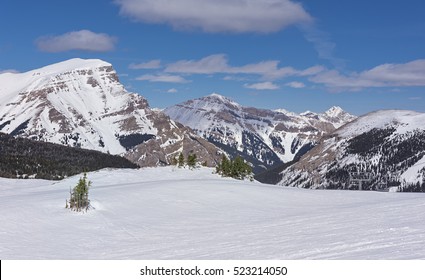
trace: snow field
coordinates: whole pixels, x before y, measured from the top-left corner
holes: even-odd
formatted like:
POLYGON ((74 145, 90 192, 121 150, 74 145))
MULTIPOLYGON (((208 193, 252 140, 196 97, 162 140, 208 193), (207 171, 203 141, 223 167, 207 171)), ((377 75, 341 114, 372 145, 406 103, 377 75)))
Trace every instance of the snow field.
POLYGON ((0 224, 0 259, 7 259, 425 259, 425 253, 425 197, 421 194, 307 190, 265 185, 254 182, 245 182, 219 177, 206 168, 195 171, 167 167, 136 170, 104 170, 87 174, 93 185, 89 194, 94 208, 86 213, 75 213, 65 208, 65 201, 69 196, 69 188, 77 183, 79 176, 75 176, 59 182, 36 180, 22 180, 0 179, 0 224))

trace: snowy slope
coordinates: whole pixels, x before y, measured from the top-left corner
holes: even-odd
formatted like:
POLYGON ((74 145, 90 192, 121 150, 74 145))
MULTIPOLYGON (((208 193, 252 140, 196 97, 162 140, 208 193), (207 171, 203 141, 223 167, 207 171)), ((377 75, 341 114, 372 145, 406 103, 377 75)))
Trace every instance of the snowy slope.
POLYGON ((279 164, 293 160, 295 156, 314 145, 321 136, 332 131, 355 118, 338 107, 334 107, 322 114, 308 112, 298 115, 282 109, 273 111, 242 106, 227 98, 218 94, 211 95, 197 99, 187 101, 165 109, 164 112, 173 119, 193 129, 201 136, 225 149, 231 154, 241 154, 255 166, 262 166, 263 170, 279 164))
POLYGON ((183 150, 184 146, 194 146, 194 150, 199 150, 199 157, 212 164, 215 160, 214 155, 216 149, 204 141, 197 141, 190 130, 170 120, 168 116, 149 107, 147 100, 138 94, 127 92, 119 81, 118 77, 111 64, 100 60, 92 59, 87 60, 79 59, 73 59, 24 73, 12 74, 0 74, 0 132, 16 135, 37 140, 91 149, 121 155, 128 154, 129 158, 143 166, 152 166, 169 162, 172 156, 183 150))
POLYGON ((0 218, 0 259, 7 259, 425 259, 425 213, 423 209, 423 195, 412 194, 369 192, 319 191, 279 187, 221 178, 211 174, 211 168, 195 171, 177 170, 168 167, 137 170, 105 170, 88 175, 93 184, 90 194, 94 209, 84 214, 72 212, 64 208, 70 187, 76 184, 78 176, 56 183, 34 180, 20 180, 0 179, 0 204, 2 208, 0 218))
POLYGON ((144 133, 151 134, 156 134, 151 121, 147 119, 145 108, 141 108, 134 112, 136 127, 125 127, 125 120, 131 119, 131 112, 124 114, 116 114, 126 109, 130 103, 144 103, 146 108, 147 102, 135 94, 122 94, 126 91, 119 82, 111 65, 100 60, 91 60, 74 59, 25 73, 0 75, 0 113, 1 131, 5 133, 22 134, 27 137, 50 142, 98 150, 115 154, 125 153, 125 148, 120 145, 116 138, 115 134, 128 134, 131 130, 145 126, 144 133))
POLYGON ((416 184, 425 186, 424 176, 425 172, 425 114, 411 111, 395 110, 384 110, 367 114, 344 126, 337 130, 330 136, 322 139, 321 143, 304 156, 299 162, 283 172, 282 185, 293 185, 301 187, 312 187, 339 188, 349 186, 349 172, 366 172, 372 179, 364 185, 364 189, 377 189, 398 186, 400 190, 411 190, 412 185, 416 184))

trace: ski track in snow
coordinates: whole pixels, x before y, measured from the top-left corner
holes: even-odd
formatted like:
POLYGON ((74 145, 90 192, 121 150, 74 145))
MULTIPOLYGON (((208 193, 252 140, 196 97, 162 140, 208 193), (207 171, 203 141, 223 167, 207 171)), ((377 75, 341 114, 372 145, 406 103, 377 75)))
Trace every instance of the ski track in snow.
POLYGON ((88 177, 93 183, 90 193, 93 209, 85 213, 75 213, 65 208, 65 201, 69 195, 69 189, 77 183, 79 176, 75 176, 59 182, 52 182, 41 180, 14 180, 0 178, 0 202, 1 206, 0 223, 0 259, 7 259, 425 259, 425 196, 421 194, 309 190, 264 185, 254 182, 241 182, 212 174, 212 168, 193 171, 167 167, 136 170, 106 170, 90 173, 88 177))

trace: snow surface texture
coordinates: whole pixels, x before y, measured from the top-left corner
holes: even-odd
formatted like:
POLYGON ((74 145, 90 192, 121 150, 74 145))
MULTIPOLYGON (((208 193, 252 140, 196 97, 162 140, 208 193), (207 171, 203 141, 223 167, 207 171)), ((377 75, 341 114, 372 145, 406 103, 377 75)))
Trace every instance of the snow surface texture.
POLYGON ((0 259, 7 259, 425 259, 425 225, 424 198, 422 194, 410 194, 371 192, 325 191, 285 188, 222 178, 212 174, 212 168, 193 171, 166 167, 137 170, 105 170, 88 174, 89 179, 94 183, 89 195, 94 209, 84 213, 75 213, 65 208, 65 200, 69 194, 69 188, 77 183, 78 176, 54 183, 40 180, 22 180, 0 179, 0 204, 2 208, 0 218, 0 259))

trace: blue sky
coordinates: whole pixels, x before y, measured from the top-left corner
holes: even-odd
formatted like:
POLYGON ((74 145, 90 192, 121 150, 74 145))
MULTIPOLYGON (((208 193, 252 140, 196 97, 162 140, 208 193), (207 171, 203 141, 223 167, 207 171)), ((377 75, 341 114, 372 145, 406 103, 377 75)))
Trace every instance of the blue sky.
POLYGON ((385 1, 355 0, 301 0, 108 0, 40 1, 4 0, 0 5, 0 72, 14 71, 23 72, 75 57, 101 59, 112 63, 128 90, 139 93, 146 97, 152 106, 162 108, 190 99, 216 92, 229 97, 243 105, 274 109, 281 108, 296 112, 310 111, 322 112, 335 104, 354 114, 361 114, 380 109, 407 109, 425 112, 425 0, 385 1))

